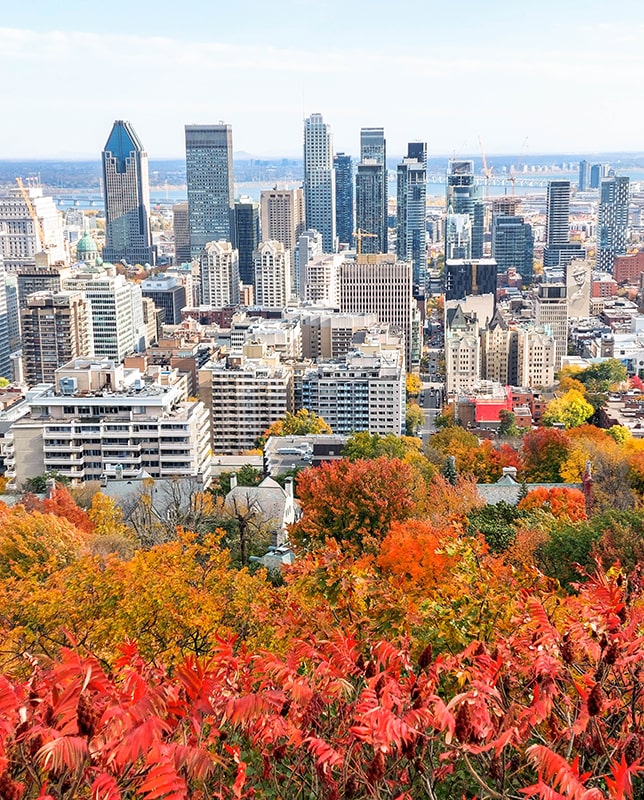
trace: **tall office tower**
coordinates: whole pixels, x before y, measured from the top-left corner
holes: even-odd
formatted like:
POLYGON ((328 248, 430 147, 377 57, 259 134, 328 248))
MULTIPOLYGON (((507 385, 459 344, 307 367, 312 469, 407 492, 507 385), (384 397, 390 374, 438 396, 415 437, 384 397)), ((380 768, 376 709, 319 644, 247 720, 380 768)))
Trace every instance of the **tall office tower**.
POLYGON ((297 267, 296 271, 297 281, 294 287, 294 293, 302 299, 306 299, 306 268, 308 263, 315 257, 323 253, 322 235, 318 231, 312 230, 302 232, 297 244, 297 267))
POLYGON ((587 191, 589 187, 590 183, 590 163, 586 160, 580 160, 579 165, 579 170, 578 187, 579 191, 587 191))
POLYGON ((200 257, 201 269, 201 301, 203 305, 219 308, 238 305, 240 297, 239 283, 240 284, 238 252, 229 241, 208 242, 200 257))
POLYGON ((360 238, 360 249, 363 254, 386 252, 387 228, 387 218, 383 204, 384 181, 383 176, 383 166, 374 159, 364 159, 358 164, 356 176, 356 230, 363 234, 368 234, 360 238))
POLYGON ((280 241, 291 254, 295 252, 299 238, 305 229, 304 196, 302 189, 282 190, 276 188, 272 190, 262 191, 260 197, 260 211, 261 233, 264 241, 280 241))
POLYGON ((596 266, 599 271, 612 273, 613 269, 615 256, 625 254, 628 232, 629 204, 629 177, 612 177, 602 180, 600 190, 600 200, 598 214, 597 249, 597 257, 596 266))
POLYGON ((70 267, 60 266, 46 266, 47 259, 43 258, 40 264, 38 258, 35 267, 23 266, 17 270, 17 284, 18 298, 20 306, 25 306, 27 295, 41 291, 60 291, 63 282, 71 273, 70 267))
POLYGON ((9 319, 6 274, 2 257, 0 255, 0 376, 5 377, 9 380, 13 380, 13 371, 10 356, 9 319))
MULTIPOLYGON (((313 114, 305 120, 304 135, 304 196, 306 228, 321 231, 323 238, 324 251, 330 253, 336 251, 335 202, 335 175, 333 167, 333 158, 332 137, 329 124, 324 123, 322 114, 313 114)), ((268 237, 266 231, 261 232, 266 241, 268 237)))
MULTIPOLYGON (((388 249, 388 176, 386 160, 386 142, 383 128, 362 128, 360 132, 360 150, 361 162, 365 164, 379 164, 380 172, 375 175, 373 179, 376 185, 372 186, 373 199, 369 202, 375 206, 376 198, 381 201, 382 209, 380 213, 376 212, 374 219, 377 223, 381 220, 379 227, 368 228, 356 221, 357 227, 379 235, 380 240, 372 239, 372 243, 378 247, 374 250, 363 250, 363 252, 379 252, 386 253, 388 249)), ((357 199, 358 186, 356 183, 356 216, 358 212, 357 199)), ((362 244, 366 244, 366 239, 362 244)))
POLYGON ((469 215, 472 223, 472 258, 483 258, 483 249, 485 220, 484 205, 481 199, 479 187, 475 184, 474 167, 473 161, 467 160, 449 160, 448 165, 446 207, 452 208, 454 213, 460 214, 465 213, 469 215))
POLYGON ((334 165, 336 189, 336 208, 335 213, 337 238, 341 246, 351 247, 354 228, 354 200, 353 177, 353 166, 351 156, 341 153, 334 155, 333 161, 334 165))
POLYGON ((44 291, 29 295, 26 305, 21 310, 21 316, 23 351, 23 365, 25 381, 30 387, 40 383, 55 383, 55 370, 74 358, 93 355, 93 337, 90 305, 83 292, 67 291, 52 292, 44 291))
POLYGON ((446 260, 457 259, 471 259, 472 245, 472 230, 470 217, 466 214, 457 214, 451 213, 451 208, 446 217, 445 232, 445 256, 446 260))
POLYGON ((413 297, 413 268, 411 262, 398 259, 394 254, 358 255, 354 261, 345 260, 340 265, 340 310, 344 313, 372 313, 377 314, 379 321, 391 324, 403 332, 405 339, 407 371, 412 371, 419 362, 420 357, 416 317, 417 307, 413 297))
POLYGON ((564 180, 548 181, 547 192, 546 225, 546 244, 543 257, 544 267, 565 267, 571 260, 585 257, 585 252, 581 244, 569 242, 569 233, 570 181, 564 180))
MULTIPOLYGON (((21 349, 20 314, 20 308, 18 296, 18 291, 17 276, 14 274, 7 274, 5 278, 7 309, 8 339, 9 352, 14 353, 21 349)), ((0 259, 0 272, 2 269, 2 259, 0 259)), ((0 293, 2 288, 0 284, 0 293)))
POLYGON ((496 298, 497 280, 497 264, 495 259, 448 260, 445 263, 445 300, 460 300, 467 296, 491 294, 496 298))
POLYGON ((223 240, 235 243, 232 127, 226 124, 210 125, 185 125, 187 188, 191 256, 197 259, 208 242, 223 240))
POLYGON ((525 221, 522 216, 508 216, 495 214, 493 218, 492 237, 492 257, 496 260, 498 273, 505 273, 511 268, 515 268, 522 278, 525 285, 531 284, 533 277, 534 239, 531 225, 525 221))
POLYGON ((536 325, 542 328, 555 339, 556 344, 555 361, 555 372, 561 368, 562 359, 567 353, 568 331, 568 304, 566 283, 541 283, 535 301, 535 319, 536 325))
POLYGON ((175 256, 174 263, 178 265, 191 261, 188 202, 175 204, 172 206, 173 218, 173 229, 175 245, 175 256))
POLYGON ((257 305, 266 308, 284 308, 290 300, 292 291, 291 278, 290 253, 281 242, 269 240, 261 243, 254 254, 255 274, 255 295, 257 305))
POLYGON ((413 285, 424 291, 427 279, 426 228, 426 163, 427 159, 426 142, 413 142, 408 144, 408 155, 397 167, 397 258, 409 261, 413 264, 413 285))
POLYGON ((33 266, 36 255, 46 251, 48 264, 67 261, 62 215, 57 209, 53 198, 43 196, 42 188, 29 186, 21 192, 18 188, 10 190, 0 197, 0 258, 3 258, 6 271, 12 273, 24 266, 33 266))
POLYGON ((609 171, 609 164, 593 164, 590 169, 590 189, 599 189, 602 178, 608 177, 609 171))
POLYGON ((124 259, 130 263, 155 263, 149 216, 150 200, 149 193, 148 156, 130 121, 116 120, 102 154, 103 177, 106 223, 106 237, 103 257, 105 261, 114 262, 124 259))
POLYGON ((156 307, 163 309, 165 313, 165 323, 169 325, 179 324, 181 320, 181 310, 187 306, 186 289, 175 277, 164 274, 159 274, 151 277, 141 282, 142 296, 151 298, 154 302, 156 307))
POLYGON ((234 210, 237 248, 239 256, 239 270, 242 283, 252 285, 254 277, 254 266, 253 255, 261 240, 260 233, 260 224, 259 203, 246 196, 236 200, 234 210))
POLYGON ((91 305, 91 316, 95 355, 99 357, 107 357, 119 362, 134 351, 140 351, 146 347, 145 337, 146 329, 143 316, 141 285, 126 280, 124 276, 92 273, 77 273, 63 281, 63 290, 84 292, 91 305))

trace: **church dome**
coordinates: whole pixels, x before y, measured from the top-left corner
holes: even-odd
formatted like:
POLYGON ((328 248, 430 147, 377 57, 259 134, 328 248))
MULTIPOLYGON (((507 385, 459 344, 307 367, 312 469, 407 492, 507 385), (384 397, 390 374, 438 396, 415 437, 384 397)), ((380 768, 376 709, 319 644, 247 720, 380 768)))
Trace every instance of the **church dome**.
POLYGON ((77 258, 81 258, 82 255, 86 256, 91 254, 98 255, 98 247, 92 236, 87 231, 79 240, 77 244, 77 258))

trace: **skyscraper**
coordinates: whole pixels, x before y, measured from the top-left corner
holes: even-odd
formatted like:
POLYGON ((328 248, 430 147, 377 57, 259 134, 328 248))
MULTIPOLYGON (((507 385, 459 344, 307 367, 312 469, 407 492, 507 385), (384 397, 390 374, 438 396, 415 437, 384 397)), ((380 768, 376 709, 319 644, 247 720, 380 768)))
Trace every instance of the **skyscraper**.
MULTIPOLYGON (((335 203, 335 174, 333 168, 333 157, 332 138, 329 125, 325 124, 321 114, 313 114, 305 120, 304 135, 304 195, 306 228, 318 230, 322 235, 325 252, 334 252, 336 248, 335 203)), ((264 231, 262 236, 266 238, 264 231)))
POLYGON ((612 177, 601 180, 598 216, 597 247, 597 258, 596 265, 598 270, 612 273, 615 256, 625 254, 628 232, 629 194, 629 177, 612 177))
POLYGON ((289 251, 285 249, 282 243, 275 241, 265 241, 260 244, 254 255, 255 267, 255 288, 257 305, 267 308, 284 308, 291 298, 291 278, 290 255, 289 251))
POLYGON ((580 160, 579 165, 579 172, 578 187, 579 191, 587 191, 589 187, 590 177, 590 163, 586 160, 580 160))
POLYGON ((427 278, 426 233, 426 142, 413 142, 408 144, 408 154, 398 166, 397 173, 397 258, 409 261, 413 264, 413 285, 424 291, 427 278))
POLYGON ((237 248, 239 255, 239 270, 242 283, 252 285, 254 277, 254 269, 253 254, 260 242, 260 225, 259 204, 248 197, 243 197, 235 202, 235 221, 237 248))
POLYGON ((214 125, 185 125, 187 185, 191 256, 196 259, 208 242, 223 240, 235 243, 232 127, 223 123, 214 125))
POLYGON ((276 188, 272 190, 261 191, 260 200, 260 210, 261 232, 263 240, 267 241, 272 240, 281 242, 287 250, 293 253, 305 228, 303 189, 280 190, 276 188))
POLYGON ((175 256, 174 263, 178 265, 191 261, 188 207, 188 202, 174 204, 172 208, 173 216, 173 229, 175 245, 175 256))
POLYGON ((383 196, 384 189, 383 168, 375 159, 364 159, 358 164, 356 176, 356 230, 370 235, 361 239, 361 253, 379 253, 386 252, 387 234, 387 219, 384 213, 383 196))
POLYGON ((341 153, 334 155, 333 161, 334 165, 336 188, 336 209, 335 213, 337 238, 340 244, 351 246, 354 227, 354 208, 353 169, 351 156, 341 153))
POLYGON ((114 124, 102 154, 106 226, 106 238, 103 256, 105 261, 119 261, 124 259, 130 263, 154 263, 154 255, 149 218, 150 199, 149 194, 148 157, 140 140, 130 122, 118 119, 114 124))
POLYGON ((239 286, 240 281, 238 252, 233 247, 231 243, 224 240, 209 242, 200 255, 201 269, 201 300, 204 305, 219 308, 238 304, 240 295, 239 286))
POLYGON ((574 259, 583 258, 585 254, 583 247, 578 243, 571 243, 569 239, 569 212, 571 187, 570 181, 564 180, 548 181, 547 192, 546 225, 546 244, 543 257, 544 267, 564 267, 574 259))
POLYGON ((485 219, 484 205, 480 197, 479 187, 475 183, 473 160, 450 160, 448 164, 446 207, 452 209, 455 214, 469 214, 472 225, 472 258, 481 258, 483 254, 484 228, 485 219))
MULTIPOLYGON (((386 155, 386 142, 383 128, 362 128, 360 132, 360 146, 361 164, 371 166, 366 172, 369 176, 368 181, 365 187, 370 193, 365 198, 363 190, 363 201, 362 206, 368 213, 366 221, 370 223, 372 227, 365 227, 357 217, 357 227, 375 234, 380 238, 370 240, 372 249, 363 250, 363 252, 381 252, 386 253, 388 249, 388 189, 386 155), (374 168, 373 164, 378 165, 379 169, 374 168), (378 201, 381 207, 377 210, 378 201), (369 211, 370 206, 373 210, 369 211)), ((356 188, 356 215, 358 215, 358 182, 356 188)), ((366 239, 363 244, 370 246, 366 239)), ((360 177, 360 164, 357 171, 360 177)))
POLYGON ((445 264, 445 300, 460 300, 468 296, 490 294, 496 296, 497 282, 497 264, 493 258, 464 260, 464 259, 447 260, 445 264))
POLYGON ((62 216, 56 206, 54 198, 43 195, 43 190, 38 186, 26 186, 22 191, 17 188, 12 188, 0 198, 0 256, 4 261, 4 267, 7 272, 13 273, 24 267, 33 267, 37 257, 46 249, 48 265, 67 261, 62 216))
POLYGON ((499 274, 507 272, 511 268, 515 268, 522 277, 524 284, 529 285, 533 279, 534 239, 531 225, 525 221, 524 217, 513 214, 499 214, 495 213, 493 217, 492 236, 492 256, 496 261, 499 274))

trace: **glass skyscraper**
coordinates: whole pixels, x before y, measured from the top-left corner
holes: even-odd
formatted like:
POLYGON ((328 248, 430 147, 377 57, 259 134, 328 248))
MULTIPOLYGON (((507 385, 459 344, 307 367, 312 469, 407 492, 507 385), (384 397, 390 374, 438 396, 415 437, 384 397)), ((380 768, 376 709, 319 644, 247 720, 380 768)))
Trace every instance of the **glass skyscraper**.
POLYGON ((317 230, 322 234, 324 251, 328 253, 335 252, 336 246, 335 203, 335 175, 333 167, 333 150, 330 126, 324 122, 322 115, 316 113, 305 119, 304 136, 304 195, 306 228, 317 230))
POLYGON ((408 144, 408 154, 398 166, 397 173, 397 253, 398 257, 413 264, 413 285, 425 291, 427 276, 426 233, 426 142, 413 142, 408 144))
POLYGON ((480 191, 475 181, 473 160, 450 160, 448 164, 446 206, 448 213, 463 214, 468 214, 472 224, 472 258, 482 258, 483 251, 485 220, 484 205, 480 197, 480 191))
POLYGON ((104 260, 112 262, 124 260, 130 263, 154 263, 149 216, 150 199, 149 194, 148 157, 140 140, 130 122, 118 119, 114 124, 102 154, 103 181, 106 221, 106 239, 103 254, 104 260))
POLYGON ((356 185, 356 226, 363 231, 375 234, 378 238, 365 238, 362 242, 362 252, 386 253, 388 249, 388 193, 386 155, 386 142, 383 128, 362 128, 360 132, 360 149, 361 161, 358 167, 356 185))
POLYGON ((224 240, 236 245, 234 209, 233 158, 232 131, 231 125, 218 124, 214 125, 185 125, 187 186, 191 256, 197 258, 208 242, 224 240))
POLYGON ((612 177, 601 180, 600 189, 600 200, 598 214, 597 245, 597 257, 596 266, 599 271, 612 272, 616 255, 625 254, 627 242, 630 194, 629 177, 612 177))
POLYGON ((343 153, 338 153, 333 158, 336 188, 336 204, 335 208, 336 232, 339 243, 351 246, 354 227, 354 214, 353 167, 351 156, 343 153))

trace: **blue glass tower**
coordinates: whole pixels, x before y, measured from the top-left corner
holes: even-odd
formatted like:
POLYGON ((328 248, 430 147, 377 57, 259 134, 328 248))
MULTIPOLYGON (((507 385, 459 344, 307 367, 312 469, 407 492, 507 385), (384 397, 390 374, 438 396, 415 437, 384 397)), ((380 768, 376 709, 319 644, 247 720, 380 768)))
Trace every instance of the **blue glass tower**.
POLYGON ((351 245, 354 227, 353 219, 354 215, 353 168, 351 156, 344 153, 337 153, 333 159, 336 187, 336 204, 335 208, 336 224, 336 234, 340 244, 351 245))
POLYGON ((149 218, 149 192, 148 158, 141 142, 130 122, 118 119, 114 124, 102 154, 106 225, 106 241, 103 253, 104 260, 111 262, 125 260, 130 263, 154 263, 154 257, 149 218))

